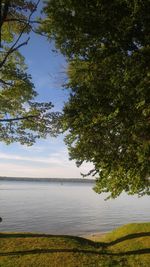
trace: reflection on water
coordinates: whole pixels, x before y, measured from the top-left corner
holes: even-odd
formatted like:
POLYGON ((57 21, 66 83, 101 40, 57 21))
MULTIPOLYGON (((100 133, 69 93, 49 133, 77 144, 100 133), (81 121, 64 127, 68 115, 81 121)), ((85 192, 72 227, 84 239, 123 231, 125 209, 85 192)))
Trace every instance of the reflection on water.
POLYGON ((148 197, 139 198, 135 196, 129 196, 123 195, 116 199, 105 201, 104 199, 107 195, 99 195, 94 192, 91 184, 82 184, 64 183, 64 184, 44 182, 32 182, 0 181, 0 215, 3 219, 0 225, 0 231, 12 231, 41 232, 55 234, 73 234, 77 235, 108 231, 123 224, 131 222, 149 221, 150 216, 149 201, 148 197))

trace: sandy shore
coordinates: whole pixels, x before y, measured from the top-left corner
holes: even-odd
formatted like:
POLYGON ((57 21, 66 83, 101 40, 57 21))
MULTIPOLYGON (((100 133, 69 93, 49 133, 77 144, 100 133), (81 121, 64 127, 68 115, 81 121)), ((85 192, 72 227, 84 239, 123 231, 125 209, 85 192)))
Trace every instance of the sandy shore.
POLYGON ((93 241, 98 241, 102 239, 100 238, 102 238, 109 232, 100 232, 98 233, 94 233, 86 235, 82 235, 81 237, 92 240, 93 241))

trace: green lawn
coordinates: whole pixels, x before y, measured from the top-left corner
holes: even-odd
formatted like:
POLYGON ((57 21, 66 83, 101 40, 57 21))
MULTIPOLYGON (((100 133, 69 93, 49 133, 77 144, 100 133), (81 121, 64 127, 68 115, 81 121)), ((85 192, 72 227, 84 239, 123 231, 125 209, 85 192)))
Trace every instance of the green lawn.
POLYGON ((111 267, 126 266, 141 267, 139 266, 150 267, 150 223, 140 223, 138 224, 129 224, 119 228, 95 241, 83 238, 70 236, 48 235, 43 235, 27 233, 0 233, 0 267, 40 267, 50 266, 53 267, 80 267, 84 266, 89 267, 105 267, 109 266, 111 267))

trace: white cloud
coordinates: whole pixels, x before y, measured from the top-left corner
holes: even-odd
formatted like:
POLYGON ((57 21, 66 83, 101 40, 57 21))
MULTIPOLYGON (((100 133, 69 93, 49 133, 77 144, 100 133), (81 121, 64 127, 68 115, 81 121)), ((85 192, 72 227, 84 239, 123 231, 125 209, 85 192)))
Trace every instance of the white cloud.
POLYGON ((0 175, 3 176, 8 176, 27 177, 31 177, 48 178, 46 177, 57 178, 61 177, 64 178, 70 178, 68 177, 74 178, 81 177, 80 173, 86 173, 92 168, 92 164, 84 164, 81 168, 77 168, 74 161, 69 161, 67 155, 66 151, 62 151, 55 153, 47 158, 26 157, 13 154, 0 153, 0 158, 4 160, 4 162, 0 164, 0 171, 1 169, 0 175), (34 164, 33 165, 29 164, 29 162, 33 162, 34 164))
MULTIPOLYGON (((61 158, 60 160, 61 154, 55 153, 57 154, 53 154, 50 156, 45 158, 43 157, 39 158, 41 157, 37 157, 29 156, 30 157, 24 156, 20 156, 19 154, 19 156, 15 154, 1 153, 0 154, 0 158, 3 159, 8 160, 25 161, 38 163, 51 164, 63 164, 64 160, 64 157, 61 161, 61 158)), ((62 158, 64 156, 63 154, 62 158)))
POLYGON ((43 152, 45 150, 46 146, 38 145, 29 146, 23 145, 25 146, 19 145, 19 149, 22 151, 33 152, 33 151, 36 152, 40 153, 38 152, 43 152))
POLYGON ((76 167, 75 164, 71 163, 73 164, 68 165, 68 167, 64 166, 54 167, 43 167, 39 166, 35 167, 31 166, 25 166, 20 164, 6 163, 0 163, 1 175, 1 176, 18 177, 28 177, 47 178, 78 178, 82 176, 80 174, 81 170, 76 167))

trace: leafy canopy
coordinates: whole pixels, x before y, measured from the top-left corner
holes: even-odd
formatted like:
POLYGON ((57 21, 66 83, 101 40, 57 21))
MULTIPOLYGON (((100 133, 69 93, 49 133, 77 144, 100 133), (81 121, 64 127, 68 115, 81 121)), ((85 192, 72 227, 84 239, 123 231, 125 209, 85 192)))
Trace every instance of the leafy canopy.
POLYGON ((0 3, 1 14, 0 21, 0 141, 4 141, 8 144, 14 141, 18 141, 22 144, 26 144, 30 145, 34 143, 36 138, 45 137, 48 135, 55 135, 57 127, 57 119, 59 115, 58 113, 50 112, 51 108, 53 107, 52 103, 42 103, 36 102, 35 98, 37 95, 32 82, 31 77, 28 73, 24 58, 19 51, 19 48, 28 44, 29 40, 29 33, 33 30, 35 24, 40 22, 32 20, 32 16, 36 10, 39 2, 25 0, 16 0, 6 1, 2 0, 0 3))
POLYGON ((57 48, 67 57, 69 63, 68 72, 68 82, 66 86, 71 90, 70 97, 64 108, 63 113, 62 123, 64 131, 67 131, 66 139, 71 159, 75 159, 78 165, 81 165, 84 161, 93 163, 94 167, 89 173, 97 176, 95 190, 97 193, 110 192, 112 197, 117 197, 123 190, 129 194, 136 194, 141 195, 150 193, 149 181, 150 173, 150 95, 149 91, 150 71, 150 53, 149 36, 150 22, 149 18, 150 10, 150 0, 110 0, 106 1, 102 0, 83 0, 79 1, 69 0, 48 0, 44 10, 46 17, 40 30, 46 34, 50 40, 54 40, 57 48))

